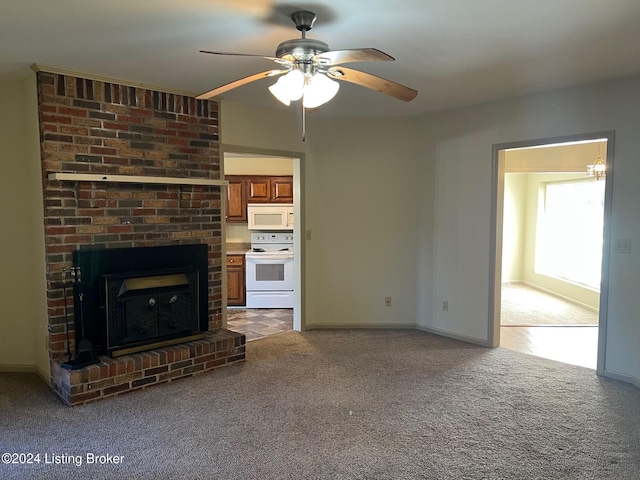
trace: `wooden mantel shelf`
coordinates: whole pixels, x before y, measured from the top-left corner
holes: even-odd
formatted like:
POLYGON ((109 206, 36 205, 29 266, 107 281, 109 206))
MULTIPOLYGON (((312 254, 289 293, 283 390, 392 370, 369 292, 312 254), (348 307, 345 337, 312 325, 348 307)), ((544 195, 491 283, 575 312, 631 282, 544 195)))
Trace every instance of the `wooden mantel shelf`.
POLYGON ((225 180, 198 178, 168 177, 146 176, 114 175, 107 174, 61 173, 51 173, 47 176, 49 180, 66 181, 77 181, 123 183, 165 184, 211 186, 227 186, 229 181, 225 180))

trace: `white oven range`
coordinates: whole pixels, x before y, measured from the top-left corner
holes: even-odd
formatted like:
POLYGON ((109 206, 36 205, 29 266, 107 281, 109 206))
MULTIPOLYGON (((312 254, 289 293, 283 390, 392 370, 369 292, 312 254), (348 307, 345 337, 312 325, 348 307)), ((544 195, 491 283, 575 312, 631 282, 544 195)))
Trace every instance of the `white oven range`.
POLYGON ((293 232, 251 232, 251 250, 246 253, 246 308, 294 308, 293 251, 293 232))

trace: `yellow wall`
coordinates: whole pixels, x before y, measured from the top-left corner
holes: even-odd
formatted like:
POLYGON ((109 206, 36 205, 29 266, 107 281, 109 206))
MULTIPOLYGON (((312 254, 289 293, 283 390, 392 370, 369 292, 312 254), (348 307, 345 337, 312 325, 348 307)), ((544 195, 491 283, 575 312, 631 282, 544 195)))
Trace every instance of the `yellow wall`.
POLYGON ((606 142, 596 142, 592 143, 584 143, 510 150, 505 153, 505 169, 508 173, 547 172, 553 173, 568 172, 577 172, 586 173, 587 165, 593 163, 600 153, 601 159, 606 162, 606 142))
POLYGON ((224 159, 224 175, 269 175, 273 176, 282 175, 286 176, 293 175, 293 164, 291 158, 274 157, 264 156, 260 157, 256 156, 237 156, 225 154, 224 159))
POLYGON ((35 75, 21 82, 0 82, 0 163, 2 170, 0 177, 0 217, 3 221, 4 232, 0 239, 0 250, 3 254, 0 284, 0 370, 36 370, 42 375, 48 377, 47 329, 45 285, 43 215, 35 75))

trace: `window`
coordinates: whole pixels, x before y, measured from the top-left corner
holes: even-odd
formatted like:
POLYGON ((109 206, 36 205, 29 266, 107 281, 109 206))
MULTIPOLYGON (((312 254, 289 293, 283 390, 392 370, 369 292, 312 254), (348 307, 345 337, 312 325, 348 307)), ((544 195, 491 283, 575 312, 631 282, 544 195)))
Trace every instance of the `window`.
POLYGON ((604 195, 605 182, 592 179, 543 183, 540 190, 541 198, 538 216, 535 262, 535 272, 580 284, 599 290, 600 284, 603 237, 604 195))

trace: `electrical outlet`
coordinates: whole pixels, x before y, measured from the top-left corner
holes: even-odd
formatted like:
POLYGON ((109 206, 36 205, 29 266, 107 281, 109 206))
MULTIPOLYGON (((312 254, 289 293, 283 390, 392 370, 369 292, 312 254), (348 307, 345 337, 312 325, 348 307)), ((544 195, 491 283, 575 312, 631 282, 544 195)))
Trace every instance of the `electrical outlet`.
POLYGON ((442 311, 448 311, 449 307, 448 302, 449 301, 445 300, 443 301, 442 302, 442 311))
POLYGON ((631 239, 616 239, 615 244, 615 253, 620 254, 630 254, 631 252, 631 239))
POLYGON ((386 296, 385 299, 385 305, 386 307, 390 307, 392 304, 392 300, 391 296, 386 296))

